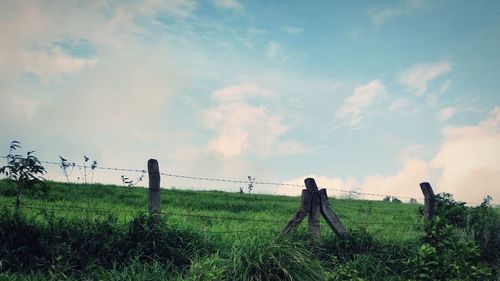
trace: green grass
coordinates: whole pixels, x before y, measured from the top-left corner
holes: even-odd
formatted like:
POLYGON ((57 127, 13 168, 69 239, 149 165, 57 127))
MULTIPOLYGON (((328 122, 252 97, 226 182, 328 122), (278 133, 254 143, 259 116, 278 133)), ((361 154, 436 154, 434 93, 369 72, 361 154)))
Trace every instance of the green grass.
POLYGON ((161 218, 158 223, 151 222, 156 218, 146 216, 148 204, 148 190, 144 188, 129 188, 109 185, 91 184, 86 185, 49 182, 52 190, 47 194, 25 194, 21 206, 22 217, 17 220, 13 213, 14 191, 7 181, 0 181, 0 209, 5 208, 0 234, 19 244, 15 251, 25 251, 24 255, 6 251, 3 255, 12 259, 10 264, 0 256, 0 280, 269 280, 407 280, 405 262, 417 252, 423 232, 423 223, 417 211, 420 205, 360 200, 330 199, 330 205, 350 233, 345 239, 338 239, 322 219, 321 226, 321 241, 311 241, 307 232, 307 218, 295 231, 284 237, 278 238, 282 229, 299 208, 300 197, 233 193, 216 191, 161 190, 161 218), (34 239, 38 244, 30 246, 34 239))
MULTIPOLYGON (((300 197, 233 193, 217 191, 187 191, 162 189, 161 194, 161 209, 170 224, 195 231, 206 232, 229 232, 222 236, 242 236, 247 235, 243 231, 260 231, 278 234, 299 208, 300 197), (282 222, 254 222, 198 217, 196 215, 206 216, 279 221, 282 222), (236 233, 230 231, 241 231, 236 233)), ((24 211, 33 214, 40 212, 39 207, 44 206, 55 215, 69 218, 100 217, 110 214, 117 217, 120 222, 130 221, 138 213, 147 211, 148 203, 148 190, 144 188, 130 188, 108 185, 88 185, 51 182, 52 189, 48 195, 27 194, 23 199, 24 211)), ((421 233, 421 222, 417 212, 419 205, 413 204, 400 204, 378 201, 339 199, 330 199, 330 205, 348 229, 365 228, 379 238, 398 240, 417 239, 421 233)), ((7 182, 1 181, 0 186, 0 206, 13 205, 14 199, 12 192, 8 192, 7 182)), ((321 230, 322 237, 331 235, 331 231, 322 219, 321 230)), ((306 221, 300 226, 299 231, 306 231, 306 221)))

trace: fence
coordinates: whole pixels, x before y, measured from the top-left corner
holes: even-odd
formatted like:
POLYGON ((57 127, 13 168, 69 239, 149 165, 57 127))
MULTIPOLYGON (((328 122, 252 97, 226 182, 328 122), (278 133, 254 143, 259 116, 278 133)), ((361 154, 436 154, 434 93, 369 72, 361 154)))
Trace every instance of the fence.
MULTIPOLYGON (((418 232, 419 225, 414 223, 382 222, 372 221, 372 215, 377 214, 389 215, 393 218, 399 214, 386 210, 379 210, 368 207, 353 207, 346 205, 336 204, 330 205, 327 195, 327 190, 346 193, 381 197, 412 198, 403 196, 360 192, 345 189, 328 187, 319 190, 313 178, 305 181, 306 189, 303 190, 299 210, 291 220, 281 219, 261 219, 232 216, 217 216, 202 214, 162 211, 160 207, 160 181, 162 176, 166 177, 202 181, 260 185, 269 185, 293 187, 303 187, 302 185, 267 181, 240 180, 200 177, 161 172, 157 161, 152 159, 148 161, 149 190, 148 207, 149 212, 163 216, 210 220, 236 221, 240 222, 265 224, 277 226, 281 226, 280 234, 285 235, 299 225, 302 220, 308 217, 308 227, 310 235, 315 239, 320 238, 320 214, 324 217, 329 227, 339 236, 344 236, 350 229, 343 225, 347 221, 353 228, 366 228, 378 225, 384 227, 389 225, 394 229, 398 229, 402 232, 413 233, 418 232), (353 219, 353 214, 366 214, 366 220, 353 219)), ((54 211, 108 214, 113 210, 103 208, 66 206, 41 204, 24 204, 24 208, 39 210, 49 209, 54 211)), ((427 183, 422 183, 420 187, 425 197, 417 199, 424 199, 424 214, 427 219, 432 219, 435 201, 432 187, 427 183)), ((230 229, 223 231, 203 231, 207 233, 252 233, 256 231, 269 231, 269 227, 258 229, 254 227, 246 229, 230 229)), ((146 173, 146 170, 95 166, 93 169, 112 171, 146 173)), ((61 166, 61 163, 50 161, 41 161, 42 163, 61 166)), ((258 200, 275 201, 279 199, 269 199, 259 198, 258 200)), ((205 193, 214 196, 222 196, 219 194, 205 193)), ((84 169, 85 165, 73 165, 84 169)), ((130 210, 118 210, 122 212, 130 212, 130 210)), ((0 205, 6 205, 3 201, 0 205)))

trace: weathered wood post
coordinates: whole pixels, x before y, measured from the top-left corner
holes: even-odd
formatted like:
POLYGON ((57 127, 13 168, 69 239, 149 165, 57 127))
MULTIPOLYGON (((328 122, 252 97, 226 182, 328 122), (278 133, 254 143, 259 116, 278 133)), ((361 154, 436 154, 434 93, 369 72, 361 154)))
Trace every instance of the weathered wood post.
POLYGON ((321 213, 330 227, 338 236, 343 237, 345 236, 346 232, 346 230, 342 223, 331 209, 329 205, 326 189, 322 189, 318 192, 320 193, 321 207, 321 213))
POLYGON ((160 213, 160 177, 158 161, 154 159, 150 159, 148 162, 149 187, 149 213, 160 213))
POLYGON ((295 215, 289 222, 282 231, 281 235, 283 235, 289 232, 302 222, 304 218, 308 215, 310 208, 311 203, 311 199, 310 194, 306 191, 308 190, 302 190, 301 203, 300 209, 299 210, 295 215))
POLYGON ((311 203, 308 220, 308 226, 309 232, 312 238, 316 240, 320 238, 320 204, 319 191, 315 181, 313 178, 308 178, 304 180, 307 191, 311 196, 311 203))
POLYGON ((308 178, 304 180, 306 188, 302 190, 301 205, 299 210, 295 215, 288 223, 282 231, 281 236, 289 232, 302 222, 305 217, 309 215, 308 222, 309 232, 314 240, 320 239, 320 213, 333 231, 340 237, 344 237, 346 233, 346 229, 332 210, 329 205, 326 189, 319 190, 314 179, 312 178, 308 178))
POLYGON ((436 202, 435 195, 431 186, 428 182, 422 182, 421 184, 420 182, 420 187, 424 195, 424 217, 430 220, 433 218, 435 210, 435 204, 436 202))

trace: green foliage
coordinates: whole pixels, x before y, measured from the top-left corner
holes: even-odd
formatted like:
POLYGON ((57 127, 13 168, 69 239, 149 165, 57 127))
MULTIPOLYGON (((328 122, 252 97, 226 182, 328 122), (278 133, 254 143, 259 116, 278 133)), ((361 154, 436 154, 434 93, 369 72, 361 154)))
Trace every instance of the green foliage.
POLYGON ((446 223, 446 221, 440 217, 436 217, 431 221, 426 223, 425 230, 425 234, 422 240, 423 244, 420 246, 416 255, 407 260, 408 269, 406 272, 411 280, 485 280, 491 277, 491 272, 482 262, 479 250, 473 241, 467 240, 452 226, 446 223))
POLYGON ((331 281, 339 281, 348 280, 359 281, 363 281, 366 279, 361 278, 359 273, 356 269, 356 266, 354 262, 348 262, 343 264, 341 263, 337 263, 336 265, 336 269, 332 273, 328 273, 327 276, 326 280, 331 281))
POLYGON ((473 241, 479 248, 481 259, 492 266, 497 275, 500 275, 499 269, 500 259, 500 213, 495 210, 491 203, 492 198, 488 196, 484 199, 483 203, 479 206, 470 208, 465 206, 465 203, 455 201, 451 194, 444 193, 436 196, 437 200, 436 205, 436 216, 440 217, 445 223, 463 231, 468 234, 469 239, 473 241))
POLYGON ((464 202, 459 202, 454 200, 452 194, 446 193, 441 193, 436 195, 436 204, 435 216, 438 216, 445 221, 445 223, 452 225, 458 228, 465 228, 467 223, 467 208, 464 202))
POLYGON ((192 266, 187 279, 190 280, 225 280, 230 281, 234 280, 249 281, 296 280, 312 281, 320 280, 324 280, 324 274, 323 269, 319 261, 314 259, 312 254, 306 250, 307 246, 303 244, 286 240, 274 241, 263 240, 256 237, 251 237, 234 244, 228 253, 215 255, 201 260, 197 262, 192 266))
POLYGON ((0 174, 4 174, 8 179, 8 180, 14 184, 16 196, 16 209, 19 209, 21 201, 21 197, 24 192, 28 190, 33 191, 39 190, 44 192, 48 192, 48 186, 44 184, 44 180, 43 175, 47 172, 41 164, 39 160, 33 155, 34 151, 28 151, 26 157, 24 157, 18 154, 14 154, 15 150, 21 147, 19 141, 13 141, 10 146, 9 153, 6 157, 7 159, 7 165, 0 167, 0 174))
POLYGON ((194 233, 170 228, 159 217, 146 215, 139 215, 125 227, 118 227, 115 219, 111 218, 96 220, 73 220, 69 221, 61 218, 55 218, 50 215, 43 215, 43 222, 36 218, 29 218, 19 213, 11 213, 4 208, 0 221, 0 272, 5 271, 20 272, 34 270, 50 274, 61 274, 78 276, 83 273, 92 272, 92 268, 99 267, 110 269, 125 265, 132 260, 148 264, 156 262, 174 267, 181 270, 189 266, 192 258, 202 255, 214 248, 206 240, 194 233))
POLYGON ((467 226, 467 231, 472 239, 476 241, 480 248, 481 254, 485 261, 492 265, 496 265, 497 266, 496 270, 498 271, 500 266, 500 213, 493 208, 491 204, 491 197, 487 196, 484 200, 482 204, 476 207, 470 209, 467 226))

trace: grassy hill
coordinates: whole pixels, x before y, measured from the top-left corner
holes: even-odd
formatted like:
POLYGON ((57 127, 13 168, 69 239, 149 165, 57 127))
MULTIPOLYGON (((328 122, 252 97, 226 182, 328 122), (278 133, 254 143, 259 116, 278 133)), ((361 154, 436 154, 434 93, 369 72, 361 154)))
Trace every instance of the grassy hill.
MULTIPOLYGON (((161 190, 161 219, 147 217, 148 189, 94 184, 71 184, 50 182, 51 190, 46 194, 25 194, 21 206, 21 218, 17 218, 13 211, 15 191, 6 181, 0 181, 0 207, 4 209, 1 233, 4 239, 21 236, 26 232, 33 232, 34 239, 42 242, 33 249, 58 253, 35 253, 37 261, 21 259, 13 254, 12 245, 0 255, 0 277, 21 280, 69 279, 134 280, 154 280, 158 279, 183 280, 407 280, 415 275, 407 261, 418 258, 420 244, 424 235, 424 222, 418 214, 419 205, 362 200, 330 199, 330 205, 351 234, 345 239, 336 238, 323 220, 321 224, 321 238, 319 242, 310 241, 307 232, 307 219, 294 233, 278 239, 279 233, 298 209, 300 198, 296 197, 205 191, 161 190), (79 259, 74 259, 73 255, 80 255, 79 259), (76 235, 80 240, 72 241, 76 235), (89 240, 96 241, 87 246, 89 240)), ((486 271, 491 270, 480 260, 466 261, 486 271)), ((29 257, 31 250, 24 249, 29 257)))
MULTIPOLYGON (((300 197, 235 193, 216 191, 197 191, 161 189, 161 208, 163 215, 170 224, 195 231, 207 232, 236 231, 250 230, 255 231, 263 231, 275 234, 279 233, 299 208, 300 197), (245 221, 245 219, 263 220, 259 221, 245 221), (230 218, 229 220, 216 217, 230 218)), ((35 214, 42 209, 50 211, 55 215, 69 218, 94 217, 102 217, 108 214, 114 216, 121 222, 129 221, 139 213, 147 211, 148 205, 148 188, 131 188, 111 185, 89 184, 71 184, 51 182, 52 190, 46 195, 28 194, 23 201, 25 212, 35 214)), ((330 199, 330 205, 348 229, 365 228, 377 237, 402 240, 418 238, 422 230, 422 222, 418 212, 419 204, 402 204, 379 201, 341 199, 330 199)), ((0 205, 5 206, 14 205, 14 191, 4 182, 0 182, 0 205)), ((326 223, 321 221, 322 235, 327 236, 332 234, 326 223)), ((306 222, 298 231, 306 231, 306 222)))

